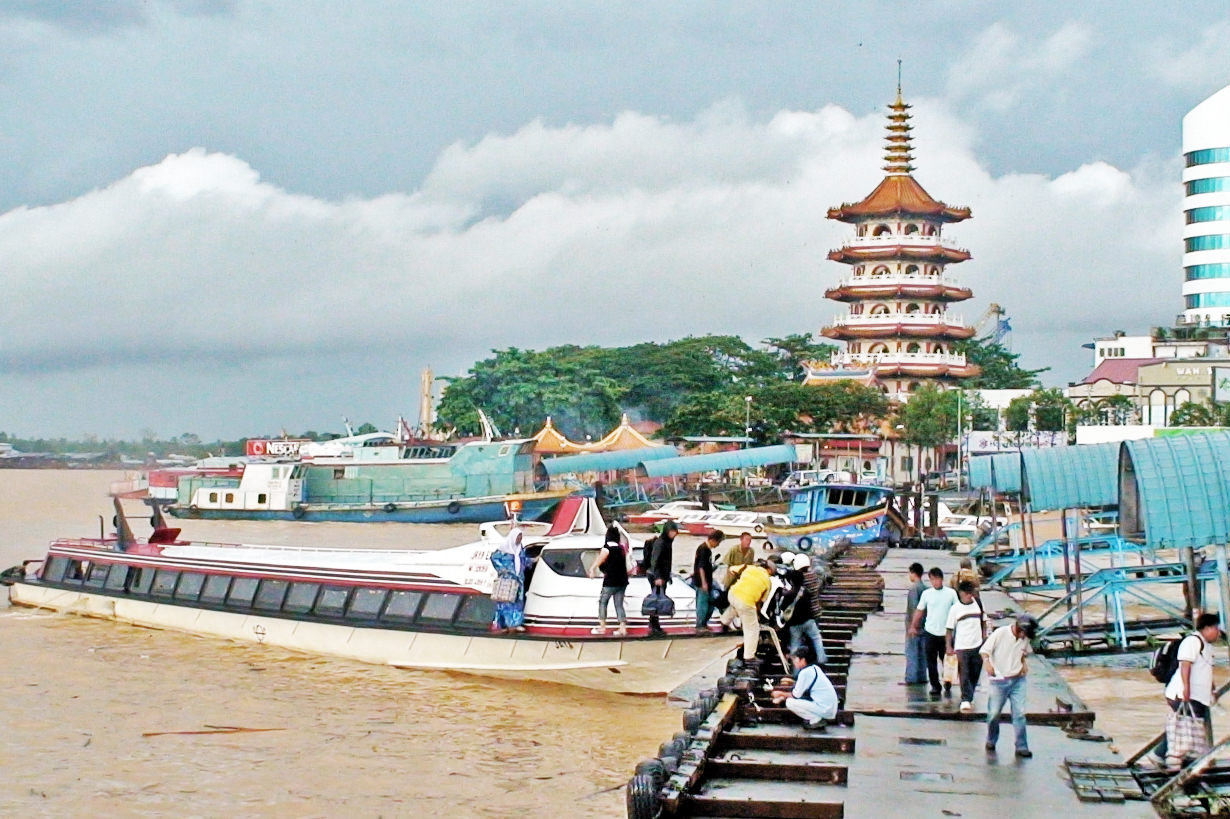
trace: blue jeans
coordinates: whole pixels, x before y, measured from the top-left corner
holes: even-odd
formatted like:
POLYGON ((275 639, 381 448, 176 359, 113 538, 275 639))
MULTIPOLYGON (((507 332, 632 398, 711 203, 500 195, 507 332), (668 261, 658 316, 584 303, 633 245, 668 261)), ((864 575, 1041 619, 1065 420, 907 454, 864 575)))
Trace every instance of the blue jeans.
POLYGON ((927 683, 926 668, 926 660, 925 639, 921 634, 912 637, 907 634, 905 642, 906 668, 904 681, 908 684, 923 684, 927 683))
POLYGON ((802 624, 789 626, 790 644, 789 649, 793 651, 803 645, 804 638, 808 639, 811 643, 816 656, 816 662, 820 664, 827 664, 827 655, 824 648, 821 634, 816 623, 813 619, 808 619, 802 624))
POLYGON ((713 603, 711 593, 698 586, 695 590, 696 625, 697 629, 706 627, 713 611, 713 603))
POLYGON ((626 616, 624 604, 624 600, 626 587, 611 587, 603 586, 600 592, 598 604, 599 612, 599 620, 604 626, 606 621, 609 601, 613 600, 617 620, 620 626, 626 626, 626 616))
POLYGON ((1022 675, 1005 679, 991 678, 987 714, 987 745, 997 744, 1000 728, 999 717, 1005 705, 1011 703, 1011 719, 1015 732, 1015 747, 1017 751, 1028 750, 1026 715, 1026 677, 1022 675))

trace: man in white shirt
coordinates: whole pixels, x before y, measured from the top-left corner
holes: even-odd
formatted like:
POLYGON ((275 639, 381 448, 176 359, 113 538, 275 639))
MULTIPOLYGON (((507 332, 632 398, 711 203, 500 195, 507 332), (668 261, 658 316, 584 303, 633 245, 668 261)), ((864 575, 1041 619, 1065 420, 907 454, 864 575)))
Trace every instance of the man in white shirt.
POLYGON ((958 602, 949 609, 946 627, 947 635, 947 653, 957 658, 961 698, 959 709, 962 713, 972 711, 972 700, 982 669, 982 662, 979 650, 984 640, 984 622, 982 605, 975 595, 976 587, 972 582, 965 580, 959 583, 957 588, 958 602))
POLYGON ((999 718, 1006 703, 1011 703, 1011 719, 1015 733, 1015 753, 1018 758, 1030 758, 1032 754, 1028 747, 1026 728, 1026 693, 1025 688, 1027 669, 1024 656, 1030 652, 1030 642, 1036 632, 1038 622, 1031 615, 1021 614, 1011 625, 998 628, 986 640, 979 651, 991 685, 988 701, 986 750, 990 753, 995 752, 1000 730, 999 718))
MULTIPOLYGON (((1211 707, 1216 701, 1213 686, 1213 670, 1214 654, 1212 645, 1222 634, 1219 615, 1215 613, 1202 613, 1195 622, 1196 630, 1182 639, 1177 652, 1178 667, 1165 689, 1164 695, 1171 710, 1176 712, 1183 703, 1189 703, 1193 715, 1203 720, 1211 737, 1211 707)), ((1168 766, 1180 764, 1181 760, 1167 759, 1168 741, 1164 738, 1150 755, 1150 761, 1157 765, 1165 761, 1168 766)))
POLYGON ((835 688, 815 660, 811 646, 802 643, 789 654, 796 676, 793 688, 789 691, 779 689, 772 692, 771 699, 776 704, 782 704, 804 721, 806 727, 812 729, 822 729, 827 722, 836 718, 839 702, 835 688))
MULTIPOLYGON (((949 610, 958 601, 955 590, 945 586, 943 571, 934 566, 928 573, 931 587, 922 592, 908 634, 912 636, 919 635, 920 622, 925 643, 927 671, 932 696, 938 696, 941 691, 939 667, 940 659, 944 655, 946 646, 946 627, 949 610)), ((946 691, 951 689, 951 684, 945 684, 946 691)))

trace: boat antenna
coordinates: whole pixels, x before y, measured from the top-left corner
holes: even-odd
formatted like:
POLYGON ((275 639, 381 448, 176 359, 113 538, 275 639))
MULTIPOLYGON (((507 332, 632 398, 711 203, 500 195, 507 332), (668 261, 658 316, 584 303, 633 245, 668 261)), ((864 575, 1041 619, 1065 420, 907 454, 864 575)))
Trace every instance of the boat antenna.
POLYGON ((484 439, 487 443, 501 437, 498 429, 482 409, 476 408, 483 431, 484 439))
POLYGON ((119 498, 117 497, 112 499, 116 513, 114 519, 117 540, 116 547, 117 551, 126 552, 135 544, 136 539, 128 523, 119 498))
POLYGON ((343 415, 342 418, 343 424, 347 434, 347 437, 353 437, 355 434, 347 417, 343 415))

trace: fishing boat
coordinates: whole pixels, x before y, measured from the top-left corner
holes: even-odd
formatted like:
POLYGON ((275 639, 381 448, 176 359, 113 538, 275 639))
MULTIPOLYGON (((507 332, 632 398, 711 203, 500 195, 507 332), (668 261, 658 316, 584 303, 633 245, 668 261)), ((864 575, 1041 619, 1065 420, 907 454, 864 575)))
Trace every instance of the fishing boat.
POLYGON ((528 518, 545 511, 570 490, 548 491, 545 471, 533 462, 534 439, 483 440, 460 442, 413 441, 382 432, 353 436, 324 443, 300 445, 294 459, 264 457, 244 463, 238 475, 190 473, 176 476, 175 496, 166 505, 167 512, 177 518, 370 522, 375 521, 427 523, 482 522, 502 517, 506 502, 517 501, 528 518))
POLYGON ((628 636, 594 635, 601 580, 587 576, 604 540, 593 532, 596 515, 535 539, 530 545, 524 633, 492 633, 494 572, 489 557, 499 541, 496 533, 466 545, 434 551, 304 548, 186 541, 155 511, 155 529, 147 538, 135 538, 117 499, 116 533, 109 537, 60 539, 52 542, 44 556, 3 573, 12 604, 77 614, 403 668, 456 671, 503 678, 542 680, 626 693, 667 693, 734 648, 737 637, 694 631, 694 592, 678 577, 671 579, 667 592, 677 603, 675 616, 661 619, 665 636, 650 637, 640 602, 650 591, 647 578, 633 577, 627 591, 628 636))
POLYGON ((841 538, 853 544, 887 539, 899 526, 899 520, 892 510, 893 491, 889 488, 860 484, 844 484, 830 483, 800 487, 793 490, 788 514, 790 523, 784 526, 772 525, 765 527, 767 540, 775 547, 792 551, 824 552, 841 538))

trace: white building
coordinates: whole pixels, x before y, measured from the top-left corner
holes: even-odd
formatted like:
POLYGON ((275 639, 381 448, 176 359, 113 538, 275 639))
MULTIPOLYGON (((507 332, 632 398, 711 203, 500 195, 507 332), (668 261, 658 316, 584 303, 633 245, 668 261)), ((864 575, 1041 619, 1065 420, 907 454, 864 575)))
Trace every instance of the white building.
POLYGON ((1184 117, 1182 125, 1182 147, 1185 163, 1182 179, 1185 191, 1184 208, 1185 224, 1183 232, 1184 246, 1183 264, 1185 277, 1182 289, 1185 309, 1179 318, 1180 325, 1230 326, 1230 85, 1201 102, 1184 117))

